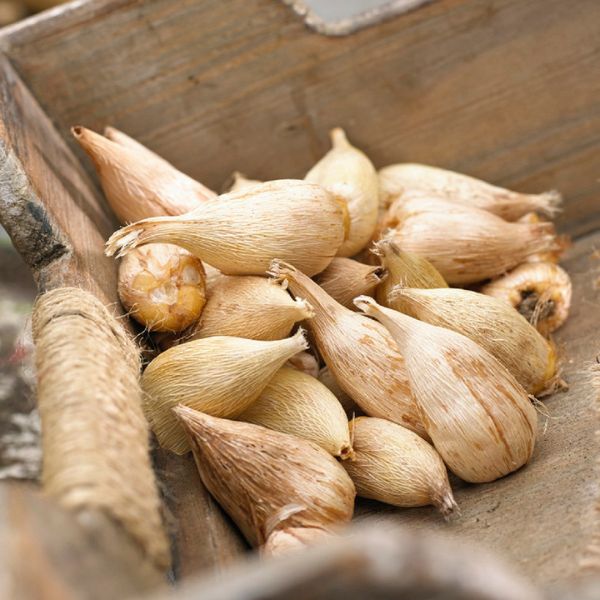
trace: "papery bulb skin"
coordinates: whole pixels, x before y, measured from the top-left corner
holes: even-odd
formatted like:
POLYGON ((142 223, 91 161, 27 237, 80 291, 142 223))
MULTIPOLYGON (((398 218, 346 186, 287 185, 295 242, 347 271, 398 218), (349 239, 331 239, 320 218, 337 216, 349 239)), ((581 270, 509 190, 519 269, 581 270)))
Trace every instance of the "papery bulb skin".
POLYGON ((342 526, 351 520, 354 508, 355 488, 342 466, 320 447, 303 439, 255 425, 212 417, 184 406, 179 406, 174 409, 181 424, 186 431, 202 481, 211 494, 234 521, 252 546, 262 546, 274 530, 305 527, 329 530, 333 527, 342 526))
POLYGON ((398 310, 402 310, 401 303, 403 298, 399 297, 390 301, 390 292, 397 285, 413 288, 447 288, 448 286, 441 274, 428 260, 418 255, 401 250, 391 239, 384 238, 374 244, 372 251, 379 259, 383 268, 385 268, 387 275, 383 281, 378 285, 375 296, 378 302, 383 305, 398 310))
POLYGON ((338 251, 338 256, 347 257, 355 255, 368 244, 374 232, 377 220, 379 201, 379 186, 377 173, 368 157, 362 152, 350 144, 342 128, 335 128, 330 133, 332 148, 306 175, 305 180, 322 185, 335 196, 347 205, 350 219, 348 236, 338 251))
POLYGON ((234 337, 218 336, 182 343, 167 350, 150 362, 141 378, 142 388, 145 394, 143 408, 161 447, 182 455, 190 449, 172 410, 179 403, 215 416, 233 418, 239 415, 255 401, 275 374, 291 356, 307 348, 302 330, 298 331, 293 337, 275 341, 260 341, 234 337))
POLYGON ((336 257, 325 270, 315 277, 315 281, 332 297, 339 303, 351 310, 355 310, 353 299, 360 295, 372 295, 375 289, 386 277, 386 272, 384 268, 379 266, 370 266, 348 258, 336 257))
POLYGON ((412 392, 420 411, 421 419, 435 447, 451 471, 466 481, 474 483, 490 482, 517 470, 529 461, 534 448, 537 424, 537 414, 528 394, 503 365, 489 353, 467 337, 450 330, 424 323, 392 309, 380 306, 371 298, 365 296, 355 300, 357 307, 386 326, 396 341, 403 354, 412 392))
POLYGON ((537 394, 552 388, 557 369, 556 349, 522 316, 501 300, 472 291, 455 288, 423 289, 403 288, 399 286, 392 290, 390 296, 392 305, 402 304, 402 312, 427 323, 452 330, 469 338, 485 349, 506 367, 523 387, 531 394, 537 394))
POLYGON ((343 307, 332 298, 316 283, 293 266, 275 259, 271 266, 270 273, 276 280, 287 282, 289 289, 295 296, 305 298, 314 310, 314 317, 305 323, 312 336, 319 354, 340 386, 360 407, 366 414, 387 419, 400 424, 422 435, 426 434, 418 415, 418 410, 411 394, 402 354, 387 329, 375 321, 343 307))
POLYGON ((379 171, 380 192, 383 204, 388 205, 404 194, 416 191, 441 196, 450 201, 488 211, 508 221, 515 221, 532 210, 552 217, 559 211, 562 200, 561 196, 556 190, 539 194, 524 194, 505 189, 466 175, 435 167, 420 164, 406 163, 387 166, 379 171))
POLYGON ((420 437, 406 428, 386 420, 369 417, 359 417, 352 422, 353 442, 355 446, 354 459, 343 464, 354 483, 359 496, 376 500, 400 507, 436 506, 446 518, 457 508, 452 492, 444 463, 434 448, 420 437))
POLYGON ((226 275, 264 275, 272 259, 278 257, 293 261, 301 270, 311 276, 325 269, 334 257, 344 238, 344 208, 330 193, 320 186, 298 180, 277 180, 223 195, 204 204, 195 211, 180 216, 145 219, 121 229, 111 236, 106 245, 106 254, 122 256, 132 249, 144 244, 160 242, 177 244, 226 275))
POLYGON ((351 458, 353 454, 351 444, 347 418, 343 408, 332 392, 315 378, 290 367, 283 367, 274 376, 258 398, 237 419, 300 437, 315 443, 334 456, 343 459, 351 458))
POLYGON ((311 318, 313 312, 309 304, 301 299, 293 299, 283 287, 264 277, 252 276, 228 276, 222 275, 209 287, 209 297, 199 322, 190 335, 189 339, 200 339, 220 335, 239 337, 260 340, 273 340, 282 339, 288 336, 296 323, 311 318))
POLYGON ((388 226, 394 229, 388 236, 400 249, 422 256, 432 263, 449 285, 463 285, 478 282, 504 273, 536 253, 554 251, 558 245, 552 223, 510 223, 489 212, 427 196, 412 195, 407 198, 402 197, 391 206, 388 212, 388 226))
POLYGON ((122 224, 133 222, 146 218, 182 214, 201 207, 203 202, 217 195, 199 182, 179 171, 165 160, 121 132, 117 135, 119 142, 114 141, 83 127, 72 127, 72 134, 92 160, 107 200, 112 210, 122 224), (129 139, 123 144, 124 137, 129 139))

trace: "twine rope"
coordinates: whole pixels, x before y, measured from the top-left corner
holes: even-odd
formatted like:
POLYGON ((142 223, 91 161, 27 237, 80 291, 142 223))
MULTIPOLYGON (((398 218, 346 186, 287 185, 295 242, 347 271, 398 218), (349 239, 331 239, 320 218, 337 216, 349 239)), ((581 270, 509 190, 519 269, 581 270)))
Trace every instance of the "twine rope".
POLYGON ((161 569, 169 565, 169 548, 160 513, 160 502, 149 456, 148 428, 141 408, 140 369, 138 349, 119 323, 93 295, 78 288, 60 288, 41 295, 35 303, 32 321, 33 334, 36 345, 37 393, 42 426, 43 470, 42 481, 44 490, 68 509, 99 509, 110 515, 139 543, 147 556, 161 569))

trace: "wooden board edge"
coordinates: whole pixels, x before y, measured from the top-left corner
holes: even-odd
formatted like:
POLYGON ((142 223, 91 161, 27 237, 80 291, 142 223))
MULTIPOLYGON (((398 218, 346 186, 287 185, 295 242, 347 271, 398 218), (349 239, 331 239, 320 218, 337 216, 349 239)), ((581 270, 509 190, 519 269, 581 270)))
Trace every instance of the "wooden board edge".
MULTIPOLYGON (((64 5, 60 5, 6 27, 0 33, 0 48, 9 49, 14 40, 17 45, 23 37, 42 36, 48 31, 57 28, 65 28, 82 19, 95 18, 134 2, 130 0, 73 0, 64 5)), ((344 36, 415 10, 437 0, 390 0, 384 4, 336 21, 326 21, 303 0, 280 0, 302 19, 309 29, 326 36, 344 36)))
POLYGON ((39 39, 49 32, 60 28, 67 29, 82 19, 96 18, 121 6, 129 4, 136 4, 135 0, 71 0, 71 1, 46 10, 5 27, 0 30, 0 48, 8 52, 13 41, 17 44, 21 41, 34 37, 39 39))
POLYGON ((376 25, 382 22, 399 16, 403 14, 417 9, 436 0, 392 0, 385 4, 364 11, 352 16, 336 21, 327 21, 320 16, 309 6, 305 0, 281 0, 299 16, 310 29, 322 35, 335 37, 349 35, 364 28, 376 25))
POLYGON ((21 81, 12 68, 6 56, 0 54, 0 71, 2 79, 0 86, 0 222, 8 233, 15 247, 29 266, 39 289, 45 289, 43 282, 43 270, 52 268, 54 262, 68 260, 72 254, 72 249, 68 241, 52 218, 47 212, 38 193, 31 184, 30 180, 11 137, 9 129, 11 119, 21 117, 16 109, 12 115, 13 106, 11 89, 21 81))
POLYGON ((0 220, 30 269, 40 292, 67 286, 79 287, 93 293, 119 318, 123 313, 117 294, 117 263, 104 255, 102 249, 103 242, 117 226, 115 218, 76 156, 32 93, 15 70, 9 57, 0 53, 0 220))

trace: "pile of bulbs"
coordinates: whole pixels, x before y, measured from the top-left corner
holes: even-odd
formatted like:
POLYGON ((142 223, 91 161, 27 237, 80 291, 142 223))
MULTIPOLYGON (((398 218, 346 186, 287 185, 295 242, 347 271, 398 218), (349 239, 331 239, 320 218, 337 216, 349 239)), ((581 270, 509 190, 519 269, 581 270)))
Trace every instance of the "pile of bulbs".
POLYGON ((145 413, 161 446, 181 455, 192 450, 204 485, 239 527, 249 543, 272 556, 329 536, 352 518, 356 494, 401 507, 433 505, 447 518, 456 508, 446 469, 469 483, 490 482, 523 467, 532 456, 537 430, 535 397, 553 392, 560 384, 556 350, 548 335, 567 319, 572 289, 568 275, 556 263, 566 244, 547 219, 557 211, 561 197, 555 192, 534 195, 512 192, 460 174, 418 164, 398 164, 376 171, 367 156, 350 144, 341 128, 332 130, 332 149, 300 180, 255 181, 236 174, 230 191, 219 196, 125 134, 108 127, 103 136, 78 126, 72 133, 93 160, 110 207, 125 226, 109 238, 106 253, 123 257, 119 270, 119 295, 127 313, 160 338, 164 350, 149 363, 142 376, 145 413))

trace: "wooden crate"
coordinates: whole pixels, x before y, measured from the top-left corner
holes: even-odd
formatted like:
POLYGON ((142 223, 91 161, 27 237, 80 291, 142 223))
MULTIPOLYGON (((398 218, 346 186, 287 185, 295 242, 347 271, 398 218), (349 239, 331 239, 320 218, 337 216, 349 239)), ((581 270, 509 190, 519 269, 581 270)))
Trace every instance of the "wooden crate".
MULTIPOLYGON (((600 4, 594 0, 580 0, 576 9, 561 0, 438 0, 342 37, 329 37, 312 32, 286 5, 270 0, 147 0, 104 0, 76 2, 1 32, 0 218, 31 269, 41 292, 70 284, 87 289, 119 313, 115 289, 115 261, 102 256, 103 241, 118 226, 102 197, 90 164, 70 137, 69 127, 78 123, 100 131, 107 123, 126 131, 194 177, 217 190, 235 168, 259 179, 301 177, 328 148, 327 131, 336 124, 346 128, 351 140, 367 152, 377 166, 407 160, 441 165, 525 192, 560 189, 567 199, 558 227, 575 238, 564 264, 574 280, 572 318, 557 334, 570 390, 549 399, 533 462, 528 467, 493 484, 462 487, 455 493, 463 514, 448 526, 429 509, 402 511, 367 502, 358 503, 357 521, 374 522, 386 516, 415 530, 435 530, 445 537, 477 543, 505 557, 516 569, 538 584, 565 583, 600 565, 598 545, 597 396, 593 367, 598 361, 600 263, 592 255, 600 244, 600 4)), ((177 574, 183 578, 204 568, 221 569, 233 561, 244 546, 199 483, 191 461, 158 452, 156 465, 168 488, 177 531, 177 574)))

